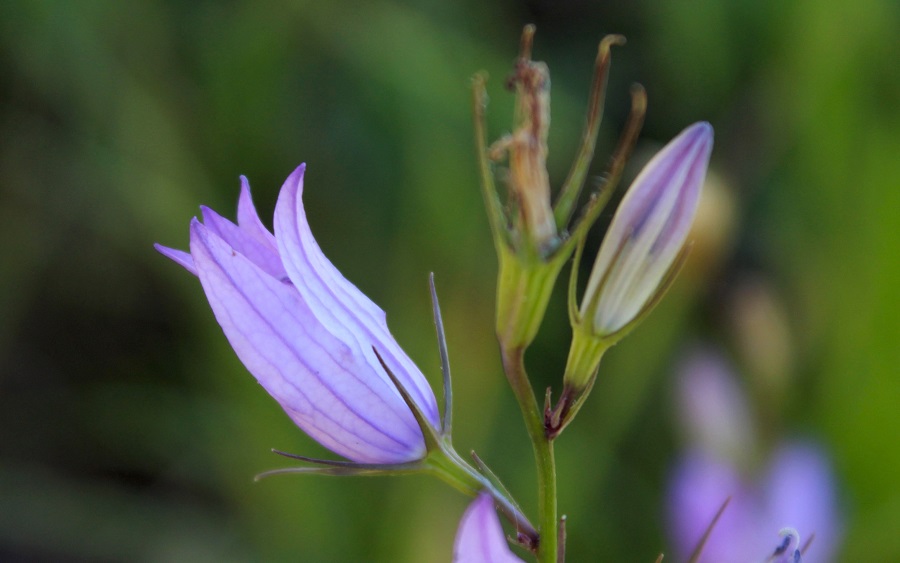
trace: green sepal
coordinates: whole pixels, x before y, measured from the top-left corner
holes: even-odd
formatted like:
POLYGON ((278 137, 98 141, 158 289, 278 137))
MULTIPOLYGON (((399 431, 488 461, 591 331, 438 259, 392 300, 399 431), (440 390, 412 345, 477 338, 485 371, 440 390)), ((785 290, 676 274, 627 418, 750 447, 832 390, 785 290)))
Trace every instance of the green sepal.
POLYGON ((409 393, 388 367, 379 352, 373 345, 372 349, 382 367, 400 394, 405 403, 413 414, 420 429, 423 435, 427 452, 430 452, 441 449, 441 445, 443 437, 439 430, 434 428, 428 420, 427 416, 413 399, 409 393))
POLYGON ((688 563, 696 563, 700 557, 707 541, 724 512, 731 501, 731 497, 725 498, 725 500, 716 513, 692 552, 688 560, 688 563))
POLYGON ((508 220, 496 188, 492 166, 489 156, 486 138, 485 111, 487 100, 487 95, 485 85, 487 78, 486 73, 482 72, 473 76, 472 81, 473 103, 473 115, 475 132, 476 152, 479 165, 479 174, 481 182, 482 193, 488 217, 493 240, 498 253, 510 244, 510 234, 507 226, 508 220))
POLYGON ((273 449, 272 451, 281 456, 302 461, 314 465, 310 466, 284 468, 267 471, 259 474, 254 477, 255 482, 274 475, 289 474, 309 474, 333 476, 383 476, 402 475, 428 472, 428 467, 420 460, 397 464, 370 464, 339 460, 329 460, 309 457, 273 449))
POLYGON ((593 156, 597 137, 602 120, 607 79, 610 62, 610 52, 613 45, 625 45, 625 37, 620 35, 608 35, 601 40, 595 62, 595 69, 589 101, 580 151, 574 162, 567 178, 560 191, 554 210, 556 223, 559 230, 563 230, 567 227, 579 195, 584 185, 593 156))
POLYGON ((441 435, 449 439, 451 435, 452 427, 452 385, 448 351, 447 346, 442 318, 434 281, 434 272, 429 274, 429 282, 433 311, 433 316, 439 348, 443 386, 444 400, 444 405, 441 423, 441 435))
POLYGON ((470 454, 478 471, 488 479, 496 489, 502 493, 507 498, 508 498, 521 515, 521 507, 515 502, 514 498, 496 474, 484 462, 473 449, 470 454))
POLYGON ((583 209, 581 215, 575 222, 571 232, 571 236, 563 242, 561 249, 571 251, 587 234, 602 212, 620 180, 626 163, 632 152, 643 125, 647 103, 646 93, 641 85, 635 84, 631 91, 632 101, 630 114, 618 142, 602 181, 591 195, 590 199, 583 209))

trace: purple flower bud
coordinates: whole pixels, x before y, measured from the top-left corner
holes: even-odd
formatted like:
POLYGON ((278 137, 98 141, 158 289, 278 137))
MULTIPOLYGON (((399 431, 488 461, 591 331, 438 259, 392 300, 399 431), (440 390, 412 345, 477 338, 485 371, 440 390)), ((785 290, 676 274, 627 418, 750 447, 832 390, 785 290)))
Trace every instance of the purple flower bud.
POLYGON ((489 494, 482 492, 469 506, 462 517, 455 541, 453 563, 522 563, 522 560, 513 554, 508 545, 494 507, 493 500, 489 494))
POLYGON ((283 186, 275 209, 274 236, 263 226, 252 203, 248 181, 243 177, 236 225, 208 208, 202 208, 203 223, 195 218, 190 225, 190 254, 157 245, 159 251, 198 276, 214 313, 232 347, 246 367, 300 428, 328 449, 351 460, 363 463, 402 463, 422 458, 426 452, 424 437, 416 419, 374 354, 373 346, 435 428, 440 428, 436 398, 423 375, 390 335, 384 312, 341 275, 323 254, 310 231, 301 199, 305 165, 301 165, 289 176, 283 186))
POLYGON ((616 333, 637 318, 657 297, 685 243, 697 206, 713 143, 713 130, 707 122, 699 122, 687 128, 651 159, 634 181, 619 206, 602 244, 589 279, 581 309, 581 316, 590 320, 593 332, 600 336, 616 333))

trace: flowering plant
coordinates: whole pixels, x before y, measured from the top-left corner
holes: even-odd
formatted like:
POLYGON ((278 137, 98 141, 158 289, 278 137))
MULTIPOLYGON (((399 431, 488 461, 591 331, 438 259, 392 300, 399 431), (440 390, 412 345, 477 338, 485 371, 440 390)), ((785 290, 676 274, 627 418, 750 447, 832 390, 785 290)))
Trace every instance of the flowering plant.
POLYGON ((306 165, 300 165, 287 178, 278 197, 272 232, 263 225, 252 202, 248 180, 243 177, 235 223, 206 208, 191 222, 189 252, 158 245, 157 250, 197 276, 218 323, 241 362, 300 429, 344 460, 329 460, 279 452, 304 464, 267 473, 314 473, 332 475, 431 473, 475 499, 463 516, 455 539, 454 562, 506 563, 523 560, 511 550, 497 516, 497 508, 516 530, 510 541, 543 563, 565 560, 565 519, 558 516, 554 443, 582 407, 595 382, 604 352, 631 331, 663 297, 685 259, 690 227, 697 208, 713 144, 713 128, 705 121, 687 127, 646 164, 624 195, 597 256, 580 303, 577 297, 578 271, 587 236, 621 178, 645 117, 646 95, 639 85, 632 90, 632 110, 605 174, 573 221, 588 173, 601 120, 611 48, 625 42, 618 34, 606 37, 599 44, 582 143, 567 178, 552 205, 550 181, 545 165, 550 114, 549 72, 546 64, 530 60, 534 28, 527 26, 510 83, 516 92, 514 132, 489 145, 484 118, 486 103, 484 74, 473 79, 476 142, 483 195, 500 267, 497 286, 496 331, 505 374, 521 410, 537 467, 538 509, 534 525, 496 474, 475 455, 470 463, 455 451, 452 439, 452 401, 449 358, 433 278, 431 292, 444 381, 442 409, 425 377, 389 332, 385 313, 340 273, 321 251, 310 229, 302 201, 306 165), (540 328, 560 271, 574 257, 568 297, 573 342, 555 405, 548 388, 542 409, 525 369, 525 353, 540 328), (499 167, 508 167, 506 197, 494 185, 499 167))

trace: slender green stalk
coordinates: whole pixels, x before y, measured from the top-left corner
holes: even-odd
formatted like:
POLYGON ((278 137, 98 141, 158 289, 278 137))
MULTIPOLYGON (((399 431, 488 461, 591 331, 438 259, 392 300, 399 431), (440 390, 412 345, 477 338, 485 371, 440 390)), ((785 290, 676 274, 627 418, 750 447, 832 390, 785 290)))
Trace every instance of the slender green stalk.
POLYGON ((625 45, 625 38, 620 35, 607 35, 600 43, 595 64, 595 70, 580 151, 560 192, 555 209, 555 213, 558 229, 565 229, 570 219, 579 195, 583 187, 594 153, 595 144, 602 118, 605 95, 607 75, 610 63, 610 50, 613 45, 625 45))
POLYGON ((524 366, 524 347, 510 349, 501 349, 504 370, 521 409, 532 445, 536 462, 538 483, 539 505, 539 514, 538 523, 540 539, 537 555, 539 563, 559 563, 558 543, 559 537, 557 511, 557 490, 555 460, 552 442, 546 436, 543 419, 543 414, 538 405, 524 366))
POLYGON ((502 483, 496 483, 489 477, 483 474, 470 465, 455 451, 449 441, 445 441, 440 449, 430 452, 425 461, 425 466, 438 477, 463 493, 474 496, 481 490, 487 491, 493 498, 497 507, 500 511, 516 528, 517 539, 523 547, 530 549, 537 543, 539 534, 521 511, 516 503, 502 483))
MULTIPOLYGON (((486 476, 480 473, 459 456, 453 447, 448 425, 446 433, 433 427, 425 414, 386 364, 374 346, 372 349, 382 367, 415 417, 423 435, 427 451, 426 457, 421 460, 389 468, 407 472, 411 469, 430 471, 461 492, 474 496, 483 488, 490 493, 501 510, 516 527, 518 540, 528 539, 523 543, 531 550, 537 543, 538 534, 518 508, 517 504, 509 497, 505 487, 498 487, 486 476)), ((318 461, 331 467, 324 470, 343 472, 358 469, 363 465, 346 462, 318 461)), ((438 328, 442 325, 433 284, 432 284, 435 313, 435 321, 438 328)), ((446 365, 445 378, 449 377, 449 366, 446 359, 445 350, 442 349, 443 360, 446 365)), ((438 333, 442 348, 446 347, 439 328, 438 333)), ((387 466, 373 466, 376 471, 387 466)), ((449 413, 451 406, 448 402, 447 407, 449 413)), ((301 457, 308 461, 317 461, 301 457)))

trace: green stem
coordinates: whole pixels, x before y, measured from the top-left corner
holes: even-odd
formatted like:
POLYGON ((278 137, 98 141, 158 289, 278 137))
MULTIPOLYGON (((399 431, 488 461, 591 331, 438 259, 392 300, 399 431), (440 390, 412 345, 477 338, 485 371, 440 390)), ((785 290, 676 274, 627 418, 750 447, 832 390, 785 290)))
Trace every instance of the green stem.
POLYGON ((543 414, 538 405, 524 366, 524 347, 509 349, 501 348, 504 370, 521 409, 529 436, 531 440, 537 468, 539 503, 539 517, 538 521, 540 540, 537 555, 539 563, 558 563, 558 531, 556 473, 555 460, 552 441, 548 439, 545 432, 543 414))

